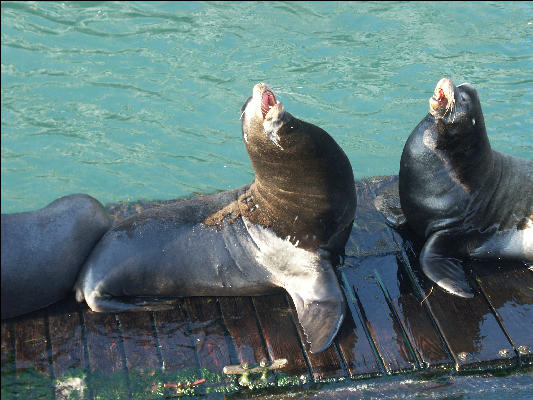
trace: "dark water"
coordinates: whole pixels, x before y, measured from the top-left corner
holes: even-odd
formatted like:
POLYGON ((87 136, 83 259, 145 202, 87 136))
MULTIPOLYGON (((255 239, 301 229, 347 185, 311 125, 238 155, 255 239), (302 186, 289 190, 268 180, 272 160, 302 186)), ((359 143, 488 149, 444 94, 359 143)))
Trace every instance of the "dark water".
MULTIPOLYGON (((98 394, 95 398, 106 400, 129 399, 166 399, 183 397, 187 399, 236 400, 253 398, 259 400, 352 400, 356 399, 367 400, 395 399, 408 400, 422 399, 457 400, 528 400, 533 398, 533 371, 525 371, 506 376, 484 374, 480 375, 451 375, 426 377, 422 373, 410 376, 390 376, 356 381, 344 380, 340 382, 309 385, 301 387, 274 387, 253 392, 247 391, 239 394, 239 385, 232 385, 228 390, 212 391, 208 393, 192 388, 180 391, 178 396, 176 390, 163 390, 163 382, 173 381, 172 377, 130 375, 126 380, 123 374, 116 373, 110 376, 93 375, 90 379, 92 383, 88 389, 88 377, 84 375, 68 377, 57 379, 52 387, 49 379, 34 370, 19 373, 17 385, 6 382, 10 377, 4 373, 2 377, 2 399, 75 399, 86 398, 96 390, 98 394)), ((188 375, 180 374, 177 381, 186 380, 188 375)), ((190 383, 195 379, 192 373, 190 383)))

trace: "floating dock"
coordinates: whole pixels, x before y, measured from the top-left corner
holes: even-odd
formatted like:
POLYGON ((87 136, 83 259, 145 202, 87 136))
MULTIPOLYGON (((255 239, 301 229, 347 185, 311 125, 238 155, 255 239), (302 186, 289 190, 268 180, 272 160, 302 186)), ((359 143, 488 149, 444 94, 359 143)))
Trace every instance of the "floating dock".
MULTIPOLYGON (((417 371, 436 373, 455 371, 479 371, 519 368, 533 364, 533 272, 520 262, 516 265, 471 262, 469 276, 476 293, 474 299, 464 299, 447 294, 422 275, 417 259, 421 246, 409 231, 398 232, 390 228, 374 206, 375 197, 396 182, 397 176, 372 178, 357 182, 358 204, 354 227, 347 244, 344 264, 336 270, 348 303, 347 316, 332 346, 322 353, 311 355, 289 296, 284 293, 254 297, 202 297, 177 299, 168 309, 111 314, 94 313, 84 304, 79 304, 71 297, 38 312, 1 322, 2 394, 19 392, 22 399, 34 391, 43 394, 44 398, 61 398, 68 385, 85 386, 85 398, 164 398, 184 395, 210 397, 253 390, 239 384, 238 376, 223 374, 224 367, 232 365, 259 366, 285 359, 289 362, 281 369, 268 372, 270 385, 296 385, 340 379, 357 379, 417 371)), ((109 214, 117 221, 142 210, 166 202, 139 202, 108 205, 109 214)))

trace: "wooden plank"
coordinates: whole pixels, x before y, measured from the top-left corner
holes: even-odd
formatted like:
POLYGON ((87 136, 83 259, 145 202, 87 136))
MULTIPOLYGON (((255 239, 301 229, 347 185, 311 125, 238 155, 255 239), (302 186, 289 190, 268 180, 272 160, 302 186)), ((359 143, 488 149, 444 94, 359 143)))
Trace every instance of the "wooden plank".
POLYGON ((419 365, 433 369, 451 367, 453 363, 437 330, 434 325, 418 291, 411 281, 402 263, 405 258, 400 256, 403 240, 400 235, 388 227, 383 216, 375 209, 375 201, 376 195, 396 184, 397 176, 371 178, 359 184, 358 204, 359 210, 357 215, 360 225, 372 221, 373 236, 367 237, 358 237, 359 246, 375 256, 367 261, 372 261, 374 268, 372 272, 384 294, 390 309, 400 325, 413 351, 419 365), (377 248, 382 249, 380 254, 372 250, 377 248), (380 241, 386 241, 388 246, 382 245, 380 241))
POLYGON ((158 358, 151 320, 150 313, 146 311, 141 311, 137 312, 123 312, 117 314, 121 329, 127 367, 129 372, 146 373, 153 374, 160 370, 161 366, 158 358))
POLYGON ((453 368, 454 360, 448 352, 442 339, 431 318, 422 298, 408 276, 406 268, 403 264, 404 258, 399 255, 382 256, 380 262, 375 264, 374 274, 383 290, 389 304, 389 308, 393 309, 398 320, 411 345, 418 362, 423 367, 432 369, 453 368))
POLYGON ((129 398, 130 394, 129 381, 120 336, 121 336, 115 314, 93 312, 86 308, 82 313, 84 322, 90 373, 89 378, 89 388, 93 393, 95 398, 108 396, 110 398, 129 398))
POLYGON ((418 258, 421 246, 420 242, 412 238, 404 242, 408 259, 405 264, 411 277, 425 297, 424 301, 429 309, 453 356, 458 370, 477 370, 491 368, 513 367, 518 365, 518 357, 514 351, 509 351, 512 347, 488 304, 480 292, 476 289, 474 298, 467 299, 452 295, 444 291, 427 279, 420 269, 418 258))
POLYGON ((271 360, 275 360, 284 358, 288 360, 288 364, 281 372, 291 375, 302 375, 305 377, 310 377, 310 372, 303 354, 298 334, 291 315, 292 311, 286 301, 284 293, 265 296, 257 296, 252 298, 267 347, 268 352, 271 360))
MULTIPOLYGON (((417 364, 401 325, 394 315, 394 310, 389 307, 374 272, 376 266, 383 263, 385 268, 390 261, 390 255, 396 254, 401 248, 393 239, 392 233, 384 223, 382 218, 377 213, 374 206, 375 192, 375 187, 387 183, 386 179, 376 178, 357 182, 357 192, 358 202, 354 224, 346 248, 346 256, 345 263, 341 270, 343 277, 345 294, 351 310, 355 325, 360 316, 366 326, 374 347, 387 373, 406 371, 415 368, 417 364)), ((376 365, 370 361, 369 368, 369 373, 375 373, 376 365)), ((370 354, 367 349, 365 360, 371 360, 370 354)))
MULTIPOLYGON (((382 374, 381 361, 376 358, 376 350, 373 343, 370 343, 363 325, 367 322, 362 318, 351 287, 342 284, 350 312, 342 326, 337 337, 337 341, 340 352, 344 359, 349 372, 352 377, 363 377, 376 376, 382 374)), ((357 197, 358 201, 354 225, 345 248, 346 256, 357 258, 369 255, 388 254, 397 250, 397 245, 391 241, 390 233, 383 229, 382 224, 373 222, 370 217, 374 213, 373 206, 374 192, 370 181, 365 180, 356 182, 357 197)))
POLYGON ((53 305, 47 309, 48 315, 51 347, 52 349, 52 360, 55 377, 59 379, 63 377, 67 371, 77 369, 83 370, 86 366, 86 362, 82 336, 82 328, 81 317, 79 313, 79 307, 73 298, 69 298, 53 305))
POLYGON ((236 359, 232 360, 230 356, 230 351, 226 337, 226 330, 223 324, 222 317, 217 304, 217 299, 213 297, 194 297, 185 299, 185 308, 188 314, 191 325, 191 332, 199 359, 200 366, 212 373, 218 374, 222 374, 224 366, 234 364, 238 362, 236 359))
MULTIPOLYGON (((359 378, 372 377, 381 375, 382 371, 373 349, 368 340, 362 324, 357 315, 354 316, 350 307, 335 341, 343 358, 349 373, 352 378, 359 378)), ((352 304, 351 299, 349 304, 352 304)))
POLYGON ((129 374, 129 388, 134 397, 139 398, 158 398, 162 397, 162 392, 153 393, 159 385, 157 377, 161 372, 161 364, 157 352, 150 312, 146 311, 137 311, 135 312, 122 312, 117 314, 121 332, 127 369, 129 374))
MULTIPOLYGON (((348 257, 342 270, 347 283, 345 289, 352 290, 354 295, 357 299, 356 307, 364 307, 368 303, 368 310, 361 310, 361 315, 365 315, 364 322, 388 373, 409 370, 416 366, 416 362, 410 353, 410 347, 403 336, 402 328, 393 316, 394 310, 390 309, 374 274, 374 266, 383 262, 382 256, 394 254, 401 249, 393 239, 392 234, 383 222, 382 217, 376 218, 377 213, 373 203, 375 197, 374 186, 371 180, 366 180, 357 183, 357 193, 358 201, 354 226, 349 238, 345 253, 348 257), (391 341, 391 337, 387 331, 394 328, 398 341, 391 341), (379 341, 376 335, 382 335, 382 342, 379 341), (391 348, 386 344, 391 344, 391 348)), ((352 298, 349 292, 347 298, 352 298)))
POLYGON ((47 344, 47 337, 45 317, 46 313, 43 309, 30 314, 13 319, 13 330, 15 339, 16 355, 16 367, 18 372, 33 367, 38 371, 45 374, 50 374, 50 365, 47 344))
POLYGON ((161 349, 161 353, 164 371, 171 374, 186 369, 199 370, 195 348, 190 330, 189 323, 183 311, 183 303, 176 304, 176 308, 172 310, 158 311, 154 312, 154 321, 157 334, 161 349))
POLYGON ((101 313, 89 311, 84 311, 83 316, 85 322, 90 371, 93 372, 99 372, 105 374, 112 374, 118 371, 125 371, 125 366, 120 349, 121 345, 120 340, 120 334, 115 315, 111 313, 101 313))
POLYGON ((386 373, 397 373, 412 370, 417 367, 417 363, 409 343, 399 322, 394 315, 394 311, 389 306, 376 277, 374 271, 377 265, 385 260, 381 257, 368 256, 361 259, 347 259, 342 270, 347 286, 353 291, 353 295, 357 300, 356 306, 359 307, 370 335, 383 362, 386 373))
POLYGON ((481 289, 497 316, 519 357, 522 365, 533 364, 533 273, 523 263, 511 262, 504 263, 500 261, 490 265, 480 262, 472 262, 471 266, 477 281, 481 289))
POLYGON ((239 360, 240 364, 256 365, 260 363, 269 361, 267 351, 261 333, 254 308, 250 297, 219 297, 218 299, 225 324, 233 340, 239 360))
POLYGON ((346 371, 344 371, 341 360, 334 343, 328 348, 322 352, 317 354, 313 354, 309 352, 310 346, 307 340, 302 327, 298 321, 297 313, 293 304, 289 296, 286 296, 287 303, 291 305, 293 321, 298 331, 300 341, 303 345, 303 347, 312 370, 314 379, 319 380, 327 378, 333 378, 346 376, 346 371))
POLYGON ((50 360, 46 315, 46 310, 41 310, 13 319, 13 332, 15 344, 16 387, 16 391, 21 399, 20 393, 31 393, 33 396, 46 399, 53 399, 55 395, 55 387, 53 377, 53 372, 50 360))
POLYGON ((12 331, 12 325, 10 321, 1 321, 1 377, 2 393, 17 393, 15 370, 15 343, 12 331))

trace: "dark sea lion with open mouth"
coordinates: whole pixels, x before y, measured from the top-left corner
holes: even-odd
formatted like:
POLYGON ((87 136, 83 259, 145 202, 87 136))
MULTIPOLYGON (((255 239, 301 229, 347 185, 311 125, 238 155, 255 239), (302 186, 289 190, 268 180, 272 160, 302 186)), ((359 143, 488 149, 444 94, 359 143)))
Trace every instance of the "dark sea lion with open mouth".
POLYGON ((96 199, 84 194, 75 194, 59 198, 42 209, 26 212, 1 215, 1 319, 13 317, 43 308, 64 298, 71 294, 79 272, 91 251, 97 242, 112 225, 103 207, 96 199))
POLYGON ((85 299, 92 310, 109 312, 138 309, 154 303, 156 297, 207 296, 243 296, 268 294, 279 288, 286 289, 292 298, 312 352, 321 352, 330 345, 340 326, 345 313, 345 301, 333 268, 339 260, 352 227, 356 205, 356 196, 352 168, 344 152, 326 132, 318 127, 295 118, 288 113, 265 84, 257 84, 242 110, 242 134, 255 174, 253 184, 233 190, 177 202, 149 210, 128 218, 108 232, 96 247, 85 266, 76 285, 78 301, 85 299))
MULTIPOLYGON (((466 279, 463 263, 468 259, 495 260, 519 260, 530 266, 533 261, 533 162, 491 150, 478 94, 472 85, 465 83, 456 87, 451 80, 445 78, 439 81, 430 102, 430 112, 415 128, 406 142, 401 159, 399 178, 399 196, 402 209, 408 224, 418 235, 426 239, 420 255, 420 264, 425 274, 438 285, 449 292, 462 297, 473 297, 473 292, 466 279)), ((399 218, 389 213, 390 219, 399 218)))

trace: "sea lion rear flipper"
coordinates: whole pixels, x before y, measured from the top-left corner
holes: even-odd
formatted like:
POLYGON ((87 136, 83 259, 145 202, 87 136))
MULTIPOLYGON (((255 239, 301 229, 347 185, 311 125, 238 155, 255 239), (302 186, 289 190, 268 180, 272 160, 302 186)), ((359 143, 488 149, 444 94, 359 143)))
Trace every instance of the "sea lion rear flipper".
POLYGON ((327 349, 335 337, 342 323, 345 312, 345 300, 330 262, 322 261, 323 265, 327 263, 328 265, 323 268, 318 277, 314 277, 312 282, 308 285, 301 282, 297 286, 286 288, 294 302, 298 317, 299 322, 303 328, 305 335, 310 346, 310 353, 318 353, 327 349))
POLYGON ((426 276, 442 288, 455 295, 466 298, 472 298, 474 295, 465 275, 461 260, 446 255, 447 250, 457 248, 457 243, 461 243, 461 238, 456 236, 452 237, 447 231, 440 231, 430 236, 426 242, 420 254, 420 262, 422 269, 426 276))

